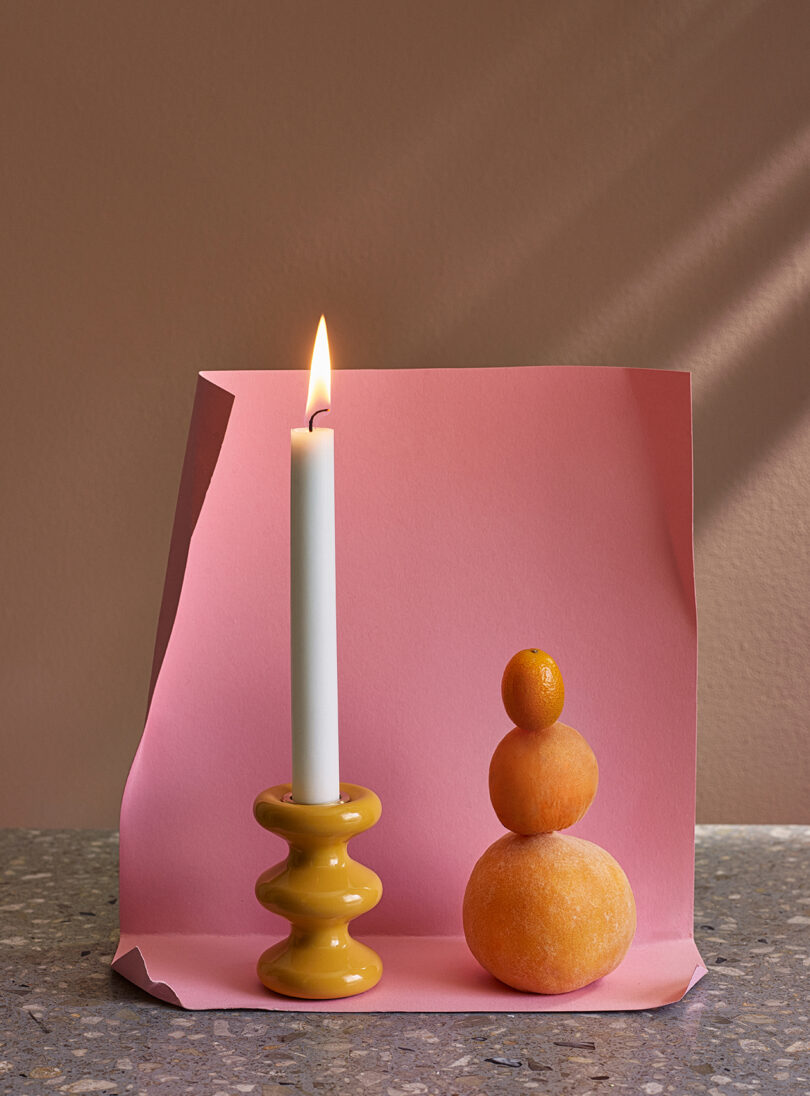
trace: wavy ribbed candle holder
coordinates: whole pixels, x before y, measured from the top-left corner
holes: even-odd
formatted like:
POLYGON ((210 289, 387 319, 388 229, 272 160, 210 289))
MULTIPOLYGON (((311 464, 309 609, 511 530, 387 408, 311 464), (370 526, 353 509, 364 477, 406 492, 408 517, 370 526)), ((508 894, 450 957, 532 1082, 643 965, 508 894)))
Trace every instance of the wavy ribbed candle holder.
POLYGON ((289 783, 264 790, 254 802, 254 816, 264 828, 284 838, 289 844, 289 857, 262 874, 256 883, 256 894, 261 905, 291 921, 290 935, 263 953, 256 966, 260 980, 269 989, 287 996, 310 999, 333 999, 355 995, 374 987, 382 975, 382 962, 374 950, 349 936, 348 922, 377 905, 382 894, 382 883, 375 873, 350 858, 346 844, 351 837, 372 827, 382 814, 378 795, 360 786, 341 783, 341 802, 321 805, 293 803, 289 783))

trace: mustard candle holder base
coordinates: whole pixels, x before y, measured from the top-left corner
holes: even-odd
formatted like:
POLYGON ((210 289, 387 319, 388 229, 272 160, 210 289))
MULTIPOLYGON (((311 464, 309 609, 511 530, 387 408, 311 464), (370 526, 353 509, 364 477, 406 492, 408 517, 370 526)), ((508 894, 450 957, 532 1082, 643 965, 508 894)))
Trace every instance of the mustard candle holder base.
POLYGON ((262 953, 256 969, 261 982, 271 990, 290 997, 327 1000, 357 995, 375 986, 382 975, 382 963, 375 951, 349 936, 348 923, 380 902, 383 887, 377 874, 350 858, 346 845, 351 837, 374 826, 381 814, 381 802, 375 793, 358 785, 340 783, 341 801, 333 804, 303 804, 292 802, 290 784, 274 786, 260 793, 254 804, 254 815, 261 826, 285 839, 290 846, 287 859, 264 872, 256 882, 256 896, 263 906, 291 922, 289 936, 262 953))

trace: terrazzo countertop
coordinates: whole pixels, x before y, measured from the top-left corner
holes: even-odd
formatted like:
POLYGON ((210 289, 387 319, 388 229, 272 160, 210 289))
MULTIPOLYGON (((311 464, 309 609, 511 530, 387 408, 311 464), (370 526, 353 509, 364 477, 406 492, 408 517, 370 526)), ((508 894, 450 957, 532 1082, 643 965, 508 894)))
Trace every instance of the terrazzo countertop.
POLYGON ((117 938, 117 834, 97 831, 0 831, 0 952, 3 1012, 0 1027, 0 1093, 197 1094, 201 1096, 320 1096, 363 1093, 391 1096, 488 1096, 525 1091, 535 1096, 635 1093, 725 1096, 740 1092, 810 1096, 810 827, 700 826, 697 830, 695 937, 710 973, 680 1002, 654 1011, 593 1014, 341 1014, 238 1011, 190 1013, 152 999, 109 969, 117 938))

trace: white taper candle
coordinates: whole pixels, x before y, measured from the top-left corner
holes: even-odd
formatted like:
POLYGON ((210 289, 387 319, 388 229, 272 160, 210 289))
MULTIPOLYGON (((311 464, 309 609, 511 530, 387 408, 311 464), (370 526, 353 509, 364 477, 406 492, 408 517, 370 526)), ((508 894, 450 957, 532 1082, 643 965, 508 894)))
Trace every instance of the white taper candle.
POLYGON ((322 316, 315 345, 307 410, 309 426, 291 430, 291 490, 290 494, 292 749, 292 798, 300 803, 329 803, 339 800, 339 768, 334 482, 334 430, 313 426, 314 414, 329 407, 329 362, 325 323, 322 316), (316 359, 326 354, 326 380, 316 381, 316 359))

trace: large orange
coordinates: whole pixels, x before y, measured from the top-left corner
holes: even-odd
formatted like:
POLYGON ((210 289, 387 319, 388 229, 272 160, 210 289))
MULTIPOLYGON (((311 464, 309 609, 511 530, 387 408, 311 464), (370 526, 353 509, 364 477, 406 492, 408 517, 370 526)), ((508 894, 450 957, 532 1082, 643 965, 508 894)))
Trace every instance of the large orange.
POLYGON ((463 924, 468 946, 479 963, 495 977, 515 989, 544 994, 566 993, 584 986, 616 969, 629 948, 637 925, 635 903, 628 879, 615 859, 602 848, 582 839, 556 833, 521 836, 509 832, 491 846, 475 865, 464 895, 463 924))
POLYGON ((489 787, 491 802, 500 821, 506 828, 525 835, 567 829, 583 817, 593 801, 598 786, 598 764, 594 754, 584 737, 571 727, 559 721, 550 726, 536 731, 527 731, 516 728, 507 733, 495 749, 489 768, 489 787))
POLYGON ((503 675, 501 687, 502 697, 507 714, 517 727, 527 731, 543 729, 550 726, 558 720, 564 706, 564 689, 562 676, 555 660, 547 653, 537 648, 520 650, 508 662, 503 675))

